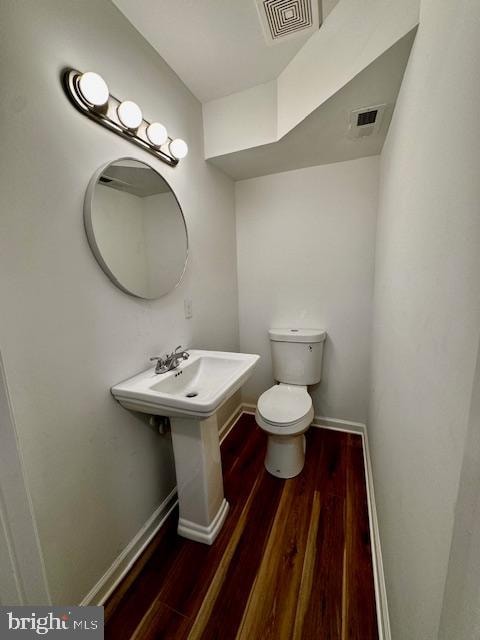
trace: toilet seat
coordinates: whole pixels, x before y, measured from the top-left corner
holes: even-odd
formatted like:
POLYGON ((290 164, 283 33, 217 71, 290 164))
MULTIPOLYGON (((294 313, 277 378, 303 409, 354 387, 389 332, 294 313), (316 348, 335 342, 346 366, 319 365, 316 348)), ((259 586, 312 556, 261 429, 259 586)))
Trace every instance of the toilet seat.
POLYGON ((306 416, 312 406, 312 401, 305 386, 284 384, 278 384, 265 391, 260 397, 258 401, 257 408, 264 419, 272 424, 287 425, 297 422, 306 416))
POLYGON ((272 387, 263 393, 258 400, 256 414, 257 422, 266 432, 276 435, 287 435, 300 434, 307 430, 313 419, 313 407, 312 400, 305 386, 284 384, 280 384, 272 387))

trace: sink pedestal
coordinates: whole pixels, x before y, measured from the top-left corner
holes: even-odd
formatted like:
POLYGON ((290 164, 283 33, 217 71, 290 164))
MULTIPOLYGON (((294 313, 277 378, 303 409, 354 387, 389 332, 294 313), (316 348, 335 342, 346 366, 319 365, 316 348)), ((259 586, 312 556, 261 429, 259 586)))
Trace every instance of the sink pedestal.
POLYGON ((249 377, 258 360, 259 355, 216 351, 190 350, 188 359, 182 361, 176 368, 161 375, 156 375, 154 366, 111 388, 112 395, 127 409, 170 418, 180 511, 178 530, 179 535, 206 544, 212 544, 221 529, 227 514, 229 506, 224 497, 220 451, 216 413, 219 407, 239 389, 249 377))
POLYGON ((224 498, 223 481, 217 420, 215 414, 205 419, 171 417, 170 421, 176 473, 180 515, 178 527, 178 534, 186 538, 211 545, 217 536, 224 522, 230 505, 224 498))

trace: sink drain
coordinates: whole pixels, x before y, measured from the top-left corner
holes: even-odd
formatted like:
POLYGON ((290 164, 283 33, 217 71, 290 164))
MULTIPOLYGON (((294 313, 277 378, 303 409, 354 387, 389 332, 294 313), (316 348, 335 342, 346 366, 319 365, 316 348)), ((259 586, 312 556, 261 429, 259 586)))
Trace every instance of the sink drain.
POLYGON ((198 392, 190 392, 188 393, 187 393, 185 397, 190 398, 192 398, 198 396, 198 392))

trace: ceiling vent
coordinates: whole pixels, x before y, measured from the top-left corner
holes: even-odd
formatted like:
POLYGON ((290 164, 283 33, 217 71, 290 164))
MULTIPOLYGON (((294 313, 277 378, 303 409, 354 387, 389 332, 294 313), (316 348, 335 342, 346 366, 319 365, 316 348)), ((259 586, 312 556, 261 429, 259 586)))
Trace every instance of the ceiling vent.
POLYGON ((320 21, 319 0, 255 0, 266 41, 269 45, 280 43, 296 36, 304 36, 312 33, 320 27, 320 21))
POLYGON ((352 138, 361 138, 377 134, 380 129, 385 110, 387 106, 385 103, 378 105, 356 109, 350 112, 348 136, 352 138))

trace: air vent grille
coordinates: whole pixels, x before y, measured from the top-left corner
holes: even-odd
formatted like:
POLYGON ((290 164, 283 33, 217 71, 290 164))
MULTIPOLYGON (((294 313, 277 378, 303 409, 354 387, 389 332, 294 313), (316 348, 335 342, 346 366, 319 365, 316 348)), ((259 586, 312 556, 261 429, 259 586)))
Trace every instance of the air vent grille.
POLYGON ((257 9, 262 23, 264 34, 268 44, 272 44, 285 38, 297 35, 304 35, 309 32, 319 28, 320 23, 319 19, 318 0, 256 0, 257 9))
POLYGON ((357 126, 362 126, 374 124, 378 113, 378 109, 373 109, 366 112, 359 113, 357 117, 357 126))
POLYGON ((379 133, 384 115, 387 105, 385 104, 378 105, 356 109, 350 112, 349 123, 348 137, 353 138, 362 138, 379 133))

